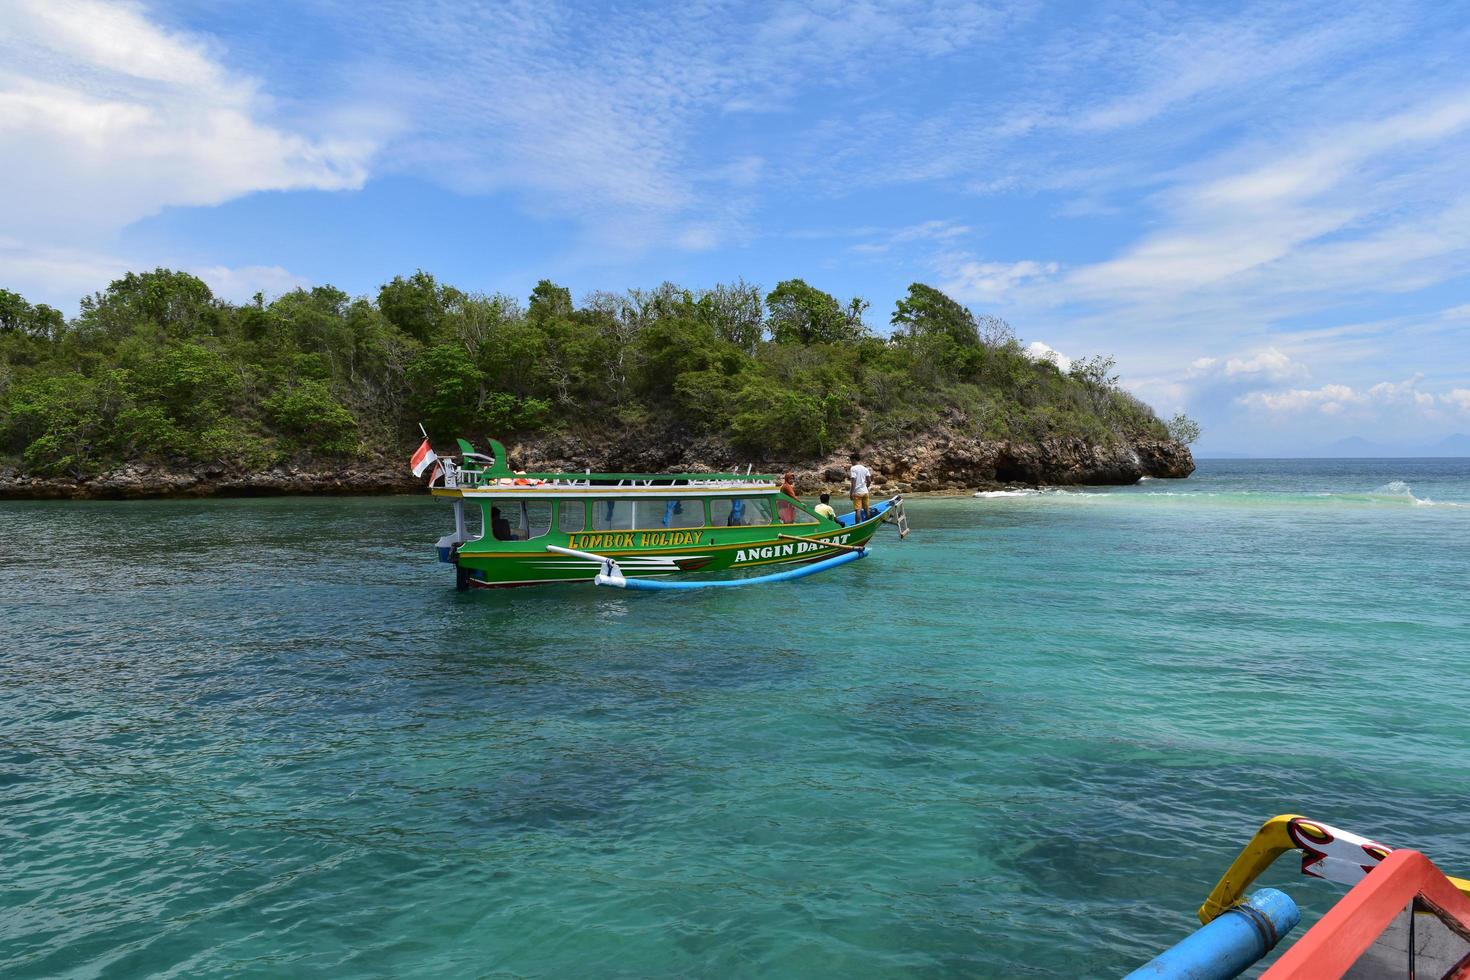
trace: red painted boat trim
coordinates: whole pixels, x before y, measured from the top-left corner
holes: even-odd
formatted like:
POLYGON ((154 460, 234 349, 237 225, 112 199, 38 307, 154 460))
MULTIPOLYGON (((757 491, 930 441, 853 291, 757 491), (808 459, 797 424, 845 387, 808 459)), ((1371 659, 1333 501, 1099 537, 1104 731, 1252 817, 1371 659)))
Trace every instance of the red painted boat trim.
MULTIPOLYGON (((1388 855, 1262 975, 1262 980, 1310 980, 1343 975, 1416 897, 1461 937, 1470 942, 1470 902, 1431 861, 1418 851, 1399 848, 1388 855)), ((1450 975, 1464 976, 1459 969, 1450 975)))

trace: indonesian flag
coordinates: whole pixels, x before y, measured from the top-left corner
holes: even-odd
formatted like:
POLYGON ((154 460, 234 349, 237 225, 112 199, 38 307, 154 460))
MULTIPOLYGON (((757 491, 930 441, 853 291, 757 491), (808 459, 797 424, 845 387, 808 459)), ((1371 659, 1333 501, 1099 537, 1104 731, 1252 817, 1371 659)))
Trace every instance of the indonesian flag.
POLYGON ((421 476, 425 470, 439 459, 430 447, 429 441, 426 437, 419 448, 414 452, 410 462, 412 472, 415 477, 421 476))

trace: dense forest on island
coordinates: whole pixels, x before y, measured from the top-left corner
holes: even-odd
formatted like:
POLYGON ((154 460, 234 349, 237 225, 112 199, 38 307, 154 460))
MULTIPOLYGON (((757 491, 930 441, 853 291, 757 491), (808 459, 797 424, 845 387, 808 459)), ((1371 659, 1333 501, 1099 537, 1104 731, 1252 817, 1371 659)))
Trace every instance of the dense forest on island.
MULTIPOLYGON (((462 292, 421 271, 385 283, 371 299, 322 285, 240 305, 222 301, 194 275, 162 269, 127 275, 82 301, 76 318, 0 289, 0 455, 19 473, 82 479, 128 462, 181 463, 215 461, 259 469, 290 460, 382 456, 416 442, 421 421, 438 442, 460 435, 510 437, 580 431, 610 434, 653 428, 719 439, 747 459, 813 459, 842 449, 913 436, 942 424, 952 432, 1022 442, 1069 436, 1100 445, 1171 435, 1151 409, 1119 388, 1108 357, 1080 360, 1066 370, 1028 355, 1004 320, 976 315, 938 290, 915 282, 887 318, 888 332, 874 331, 865 300, 842 301, 796 278, 767 291, 743 282, 692 291, 667 283, 655 289, 591 293, 577 305, 567 289, 542 280, 527 299, 462 292)), ((1171 426, 1187 443, 1190 422, 1180 417, 1171 426)))

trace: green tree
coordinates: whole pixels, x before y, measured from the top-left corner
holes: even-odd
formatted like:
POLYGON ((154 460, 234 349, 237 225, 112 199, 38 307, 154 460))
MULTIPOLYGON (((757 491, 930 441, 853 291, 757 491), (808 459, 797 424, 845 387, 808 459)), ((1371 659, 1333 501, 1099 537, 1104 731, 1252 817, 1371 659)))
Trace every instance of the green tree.
POLYGON ((864 331, 862 317, 867 305, 865 301, 854 298, 845 309, 834 296, 810 286, 799 278, 781 282, 766 296, 766 305, 769 311, 769 323, 773 339, 779 343, 843 343, 857 340, 864 331))
POLYGON ((171 345, 139 365, 135 372, 135 390, 139 405, 156 407, 184 431, 202 432, 227 413, 238 407, 242 386, 241 377, 233 365, 215 350, 194 342, 184 342, 171 345))
POLYGON ((355 346, 355 338, 346 318, 351 299, 345 292, 330 286, 319 286, 309 290, 297 289, 282 295, 269 305, 269 313, 278 326, 278 330, 289 338, 290 346, 304 350, 323 353, 333 360, 351 361, 355 346))
POLYGON ((440 286, 432 276, 420 269, 406 279, 398 275, 379 289, 378 307, 387 321, 406 334, 422 342, 429 342, 434 338, 451 302, 457 293, 440 286))
POLYGON ((977 322, 969 310, 939 290, 921 283, 911 283, 906 296, 898 300, 890 321, 894 326, 917 338, 943 336, 959 347, 979 346, 981 342, 977 322))
POLYGON ((730 437, 736 448, 754 455, 762 455, 774 452, 802 456, 818 450, 823 426, 823 407, 819 398, 807 393, 795 391, 766 379, 750 379, 735 396, 736 410, 730 424, 730 437))
POLYGON ((1180 444, 1188 446, 1198 441, 1202 433, 1201 425, 1183 412, 1177 412, 1166 424, 1166 429, 1169 437, 1180 444))
POLYGON ((438 436, 456 436, 471 429, 478 413, 486 379, 485 374, 476 367, 462 347, 449 343, 424 350, 408 367, 407 378, 413 392, 409 408, 420 417, 428 429, 438 436))
POLYGON ((0 332, 15 332, 34 337, 48 339, 59 335, 64 327, 64 318, 59 311, 45 304, 30 304, 19 294, 0 288, 0 332))
POLYGON ((528 317, 534 323, 541 324, 554 319, 567 319, 571 317, 573 308, 570 291, 548 280, 543 278, 533 290, 529 302, 528 317))
POLYGON ((749 355, 754 355, 765 332, 763 303, 759 287, 738 280, 732 285, 719 284, 701 293, 695 305, 700 319, 712 327, 719 337, 749 355))
POLYGON ((346 453, 356 448, 357 423, 353 417, 332 394, 329 388, 320 381, 304 380, 278 392, 265 401, 264 407, 269 420, 290 438, 294 445, 303 448, 313 448, 335 453, 346 453))
POLYGON ((502 323, 491 335, 490 341, 480 348, 477 362, 491 387, 511 393, 519 397, 546 397, 552 392, 552 383, 547 371, 551 354, 549 340, 545 331, 523 318, 502 323))
POLYGON ((210 289, 201 279, 188 273, 159 268, 151 272, 129 273, 111 283, 105 291, 81 299, 79 323, 85 331, 115 341, 136 331, 141 325, 151 325, 165 336, 172 338, 188 338, 211 332, 218 321, 218 307, 210 289))
POLYGON ((3 424, 7 441, 13 449, 20 450, 26 471, 38 474, 82 478, 99 471, 114 447, 115 419, 128 403, 126 371, 108 371, 96 378, 74 373, 28 379, 11 387, 3 424))
POLYGON ((1120 378, 1115 371, 1116 361, 1111 355, 1095 355, 1091 357, 1074 361, 1069 373, 1072 378, 1095 388, 1109 391, 1116 390, 1120 378))
POLYGON ((708 324, 692 318, 675 317, 656 321, 640 333, 641 369, 638 389, 648 399, 667 402, 672 396, 675 380, 684 373, 714 370, 727 374, 738 371, 742 358, 737 350, 722 341, 708 324))

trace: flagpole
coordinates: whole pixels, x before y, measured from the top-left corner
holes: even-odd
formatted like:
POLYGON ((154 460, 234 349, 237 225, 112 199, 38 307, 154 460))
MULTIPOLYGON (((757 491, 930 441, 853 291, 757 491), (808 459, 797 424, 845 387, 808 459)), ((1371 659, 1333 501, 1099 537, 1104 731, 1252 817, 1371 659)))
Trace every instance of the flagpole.
POLYGON ((417 424, 426 442, 430 439, 429 438, 425 429, 421 422, 417 424))

